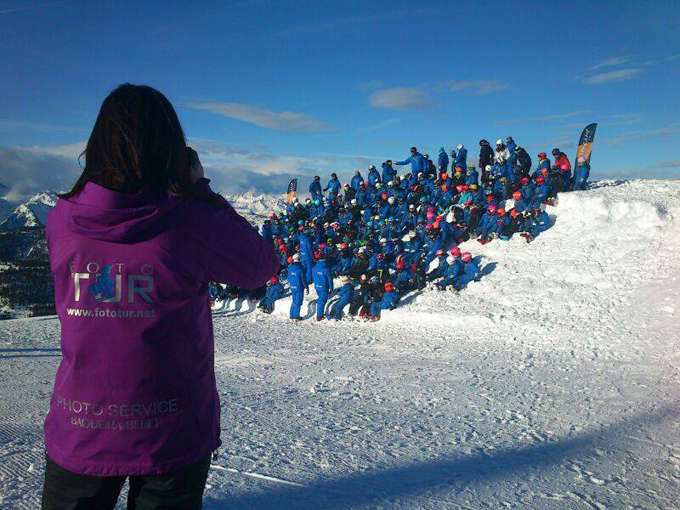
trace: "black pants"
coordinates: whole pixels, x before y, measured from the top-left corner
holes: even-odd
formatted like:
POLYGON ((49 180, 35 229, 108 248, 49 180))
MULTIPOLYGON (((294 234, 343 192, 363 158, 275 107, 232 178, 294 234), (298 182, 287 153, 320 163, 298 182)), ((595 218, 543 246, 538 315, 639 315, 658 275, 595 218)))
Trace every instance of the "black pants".
MULTIPOLYGON (((127 508, 144 510, 151 509, 200 509, 211 456, 207 457, 173 472, 159 475, 130 476, 127 508)), ((42 509, 47 510, 66 510, 113 509, 127 476, 93 476, 73 473, 58 465, 48 457, 47 461, 42 501, 42 509)))

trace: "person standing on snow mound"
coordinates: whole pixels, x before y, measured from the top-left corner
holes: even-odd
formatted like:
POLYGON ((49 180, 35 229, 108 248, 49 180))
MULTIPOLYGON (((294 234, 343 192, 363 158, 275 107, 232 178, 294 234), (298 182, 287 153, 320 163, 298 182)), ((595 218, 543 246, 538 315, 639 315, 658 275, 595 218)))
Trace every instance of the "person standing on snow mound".
POLYGON ((400 166, 406 165, 410 163, 411 165, 413 175, 417 175, 420 171, 421 172, 425 173, 428 168, 426 161, 422 154, 420 154, 415 146, 410 149, 411 156, 406 160, 394 163, 395 165, 400 166))
POLYGON ((127 477, 131 477, 127 508, 200 508, 211 455, 220 445, 220 407, 214 372, 214 341, 208 291, 209 282, 214 281, 252 290, 265 284, 280 268, 274 248, 220 196, 211 191, 196 152, 186 146, 184 133, 171 103, 152 87, 124 84, 113 91, 103 102, 85 150, 85 168, 71 191, 62 195, 48 215, 46 235, 55 286, 55 303, 61 326, 61 359, 45 424, 46 470, 42 500, 44 509, 81 508, 113 509, 127 477), (86 290, 109 265, 114 295, 99 301, 86 290))

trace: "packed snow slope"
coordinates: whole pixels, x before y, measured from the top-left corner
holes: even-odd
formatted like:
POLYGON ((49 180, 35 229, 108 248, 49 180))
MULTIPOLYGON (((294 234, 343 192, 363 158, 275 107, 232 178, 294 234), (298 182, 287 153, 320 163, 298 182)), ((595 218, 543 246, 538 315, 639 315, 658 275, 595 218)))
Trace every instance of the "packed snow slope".
MULTIPOLYGON (((483 278, 459 293, 429 291, 406 297, 403 304, 376 323, 351 322, 289 324, 286 319, 286 302, 279 302, 273 316, 260 315, 250 303, 227 303, 215 316, 217 382, 223 405, 223 446, 208 478, 206 509, 489 508, 680 508, 680 279, 680 181, 597 182, 590 191, 564 194, 551 212, 556 224, 529 244, 519 237, 507 242, 496 240, 484 247, 473 241, 464 246, 484 263, 483 278)), ((37 508, 44 462, 41 429, 59 356, 59 323, 53 318, 7 320, 0 326, 0 508, 37 508)), ((314 311, 313 294, 305 315, 314 311)))

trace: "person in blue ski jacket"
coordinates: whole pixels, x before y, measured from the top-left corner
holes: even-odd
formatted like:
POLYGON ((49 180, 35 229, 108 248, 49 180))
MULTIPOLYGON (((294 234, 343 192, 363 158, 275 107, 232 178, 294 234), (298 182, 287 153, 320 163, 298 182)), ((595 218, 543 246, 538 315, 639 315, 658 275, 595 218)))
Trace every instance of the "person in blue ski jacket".
POLYGON ((320 180, 320 176, 316 175, 309 187, 309 192, 311 196, 312 201, 317 200, 322 200, 323 198, 320 180))
POLYGON ((343 276, 342 281, 342 286, 336 291, 335 295, 339 297, 339 298, 333 305, 327 315, 327 319, 333 319, 338 320, 342 319, 344 307, 353 302, 356 296, 355 288, 348 276, 343 276))
POLYGON ((212 302, 216 301, 218 296, 218 292, 217 285, 215 282, 210 282, 209 287, 208 285, 209 295, 209 300, 212 302))
POLYGON ((264 221, 262 226, 261 229, 261 236, 269 243, 273 243, 273 233, 272 229, 271 220, 270 221, 269 219, 264 221))
POLYGON ((551 163, 547 156, 545 152, 538 152, 538 164, 536 169, 533 173, 532 176, 535 178, 540 175, 543 175, 543 171, 545 168, 549 172, 551 169, 551 163))
POLYGON ((325 306, 329 296, 333 289, 333 279, 330 268, 326 260, 325 254, 322 251, 319 255, 319 259, 313 269, 313 280, 315 289, 318 297, 316 315, 316 320, 320 321, 324 319, 325 306))
POLYGON ((467 169, 467 156, 468 152, 466 148, 465 148, 463 144, 459 144, 457 147, 457 152, 456 157, 454 161, 454 168, 460 167, 465 175, 467 169))
POLYGON ((432 281, 440 278, 444 276, 447 271, 448 267, 446 254, 444 250, 440 248, 436 254, 438 261, 438 265, 427 274, 427 280, 432 281))
POLYGON ((380 174, 374 165, 371 165, 369 168, 368 179, 368 183, 369 187, 374 188, 376 184, 381 182, 381 179, 380 174))
MULTIPOLYGON (((446 268, 442 276, 443 277, 441 281, 437 283, 437 287, 442 290, 454 284, 455 280, 463 274, 464 270, 464 265, 459 256, 449 255, 446 260, 446 268)), ((457 253, 461 253, 459 249, 457 253)))
POLYGON ((465 184, 470 185, 474 184, 478 184, 479 174, 474 165, 470 165, 469 164, 468 169, 466 176, 465 184))
POLYGON ((386 186, 389 182, 393 182, 396 176, 396 171, 392 165, 392 160, 386 160, 382 165, 382 183, 386 186))
POLYGON ((292 298, 292 302, 290 310, 290 317, 291 321, 297 321, 301 320, 300 311, 303 301, 303 295, 308 289, 308 285, 309 281, 306 279, 305 272, 300 264, 300 254, 294 254, 288 258, 289 265, 288 268, 288 282, 290 287, 292 298))
POLYGON ((303 269, 304 267, 306 281, 311 282, 312 278, 312 272, 314 260, 312 241, 309 233, 302 227, 298 237, 300 248, 300 259, 303 269))
POLYGON ((495 216, 497 208, 495 204, 490 204, 487 208, 477 225, 476 232, 482 239, 487 238, 490 232, 492 227, 495 220, 495 216))
POLYGON ((282 297, 284 293, 284 289, 277 276, 275 276, 268 282, 266 294, 260 301, 257 307, 265 313, 269 314, 273 312, 275 302, 282 297))
POLYGON ((337 173, 332 173, 327 185, 322 191, 328 191, 332 198, 336 198, 340 191, 341 186, 336 174, 337 173))
POLYGON ((438 158, 438 162, 437 166, 439 175, 447 172, 449 163, 449 158, 444 148, 445 147, 440 147, 439 152, 438 158))
POLYGON ((586 161, 578 161, 574 173, 574 180, 573 191, 583 190, 587 189, 587 183, 589 178, 590 168, 586 161))
POLYGON ((469 282, 479 279, 480 269, 477 263, 469 252, 465 252, 460 256, 464 265, 463 272, 454 281, 455 289, 460 290, 466 286, 469 282))
POLYGON ((489 235, 494 235, 494 237, 499 237, 502 232, 510 223, 510 219, 506 212, 504 208, 498 208, 496 212, 496 218, 490 230, 489 235))
POLYGON ((507 136, 505 146, 510 155, 509 162, 512 165, 514 165, 516 160, 515 151, 517 145, 511 136, 507 136))
POLYGON ((549 186, 545 183, 545 178, 541 175, 536 178, 536 192, 532 203, 532 207, 536 208, 540 208, 540 206, 543 202, 548 200, 550 192, 549 186))
POLYGON ((360 171, 357 170, 351 180, 350 185, 352 189, 356 192, 358 192, 360 188, 361 183, 365 182, 364 181, 364 180, 360 172, 360 171))
POLYGON ((418 176, 416 175, 421 172, 425 173, 427 169, 426 165, 426 161, 422 154, 418 152, 416 147, 411 147, 410 151, 411 155, 407 160, 394 163, 398 166, 406 165, 410 163, 411 164, 412 174, 418 176))
POLYGON ((370 320, 375 321, 379 320, 381 315, 381 310, 389 309, 390 310, 394 309, 397 305, 400 297, 394 285, 391 281, 387 281, 384 285, 385 292, 380 300, 372 303, 370 307, 370 320))
POLYGON ((521 213, 528 211, 532 208, 532 202, 524 198, 521 191, 516 191, 513 193, 514 205, 514 209, 521 213))
POLYGON ((525 224, 528 228, 528 232, 521 234, 528 242, 532 241, 541 233, 550 228, 551 224, 549 215, 544 211, 538 208, 534 208, 532 211, 532 216, 525 224))

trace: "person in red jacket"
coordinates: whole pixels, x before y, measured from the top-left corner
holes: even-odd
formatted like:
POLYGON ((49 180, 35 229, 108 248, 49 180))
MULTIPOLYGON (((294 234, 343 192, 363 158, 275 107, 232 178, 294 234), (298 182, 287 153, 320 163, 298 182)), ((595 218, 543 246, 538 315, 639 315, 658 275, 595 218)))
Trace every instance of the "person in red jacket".
POLYGON ((561 152, 559 148, 555 148, 551 151, 554 158, 554 163, 553 168, 558 169, 562 178, 562 189, 567 190, 571 190, 572 186, 571 177, 571 165, 569 159, 565 153, 561 152))

